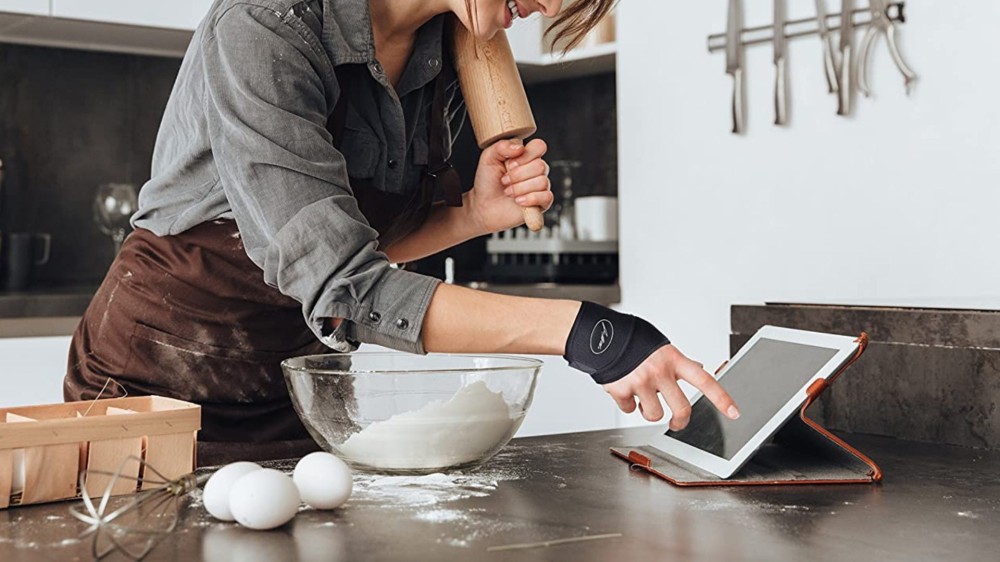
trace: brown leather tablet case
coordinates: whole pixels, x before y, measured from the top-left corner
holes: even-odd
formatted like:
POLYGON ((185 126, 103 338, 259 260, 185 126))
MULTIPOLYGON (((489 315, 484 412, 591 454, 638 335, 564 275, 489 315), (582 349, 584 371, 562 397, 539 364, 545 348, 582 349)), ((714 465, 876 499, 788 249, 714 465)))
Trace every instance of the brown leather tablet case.
POLYGON ((629 462, 633 468, 644 470, 678 486, 717 486, 876 483, 882 480, 882 472, 872 460, 809 418, 806 412, 824 390, 862 355, 868 344, 868 336, 864 333, 858 338, 859 346, 855 355, 827 380, 817 380, 807 390, 807 397, 798 416, 792 418, 736 473, 726 480, 649 446, 611 448, 612 454, 629 462))

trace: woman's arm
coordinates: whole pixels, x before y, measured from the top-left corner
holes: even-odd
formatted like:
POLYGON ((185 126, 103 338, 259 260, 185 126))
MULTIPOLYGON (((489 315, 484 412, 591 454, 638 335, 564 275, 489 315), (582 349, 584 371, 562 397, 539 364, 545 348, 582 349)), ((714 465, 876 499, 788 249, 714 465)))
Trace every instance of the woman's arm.
POLYGON ((474 238, 488 233, 481 230, 471 218, 469 212, 468 193, 463 198, 463 207, 450 207, 440 203, 433 206, 426 222, 417 230, 386 248, 385 253, 391 263, 406 263, 424 258, 474 238))
POLYGON ((477 170, 473 188, 463 196, 463 207, 434 206, 427 221, 416 231, 385 249, 390 262, 403 263, 423 258, 476 237, 523 225, 523 207, 538 206, 548 210, 553 200, 547 175, 549 168, 542 158, 548 148, 542 140, 534 139, 525 146, 507 141, 498 142, 483 151, 477 170))
MULTIPOLYGON (((516 353, 566 356, 581 365, 578 346, 566 353, 572 333, 590 338, 595 321, 606 318, 630 321, 615 311, 594 306, 600 316, 589 316, 578 301, 538 299, 506 296, 439 283, 434 292, 424 318, 421 333, 425 351, 461 353, 516 353)), ((392 262, 416 259, 475 236, 522 224, 521 205, 549 207, 552 201, 547 166, 542 158, 547 148, 541 140, 534 140, 523 148, 504 140, 484 150, 477 170, 475 187, 466 196, 461 208, 438 207, 422 229, 387 249, 392 262)), ((686 357, 654 328, 646 323, 645 338, 619 333, 617 358, 598 354, 589 358, 605 362, 610 360, 615 376, 603 387, 623 411, 630 413, 638 407, 648 421, 659 421, 665 415, 659 396, 665 400, 671 411, 670 428, 681 429, 688 424, 692 407, 677 382, 683 380, 692 384, 729 417, 734 419, 740 416, 733 401, 712 376, 698 363, 686 357)))
MULTIPOLYGON (((522 353, 526 354, 567 355, 567 343, 571 332, 581 316, 581 302, 516 297, 494 294, 441 283, 436 289, 425 317, 422 332, 425 350, 432 352, 522 353)), ((621 355, 625 357, 637 353, 646 358, 625 376, 602 386, 623 412, 630 413, 638 407, 645 419, 656 422, 663 418, 664 412, 659 396, 665 400, 671 411, 670 427, 676 430, 683 429, 690 419, 691 405, 677 382, 684 380, 696 387, 722 412, 732 419, 739 418, 739 412, 732 399, 715 379, 704 370, 702 365, 686 357, 674 345, 666 344, 656 348, 624 349, 621 355)), ((618 313, 605 309, 609 317, 614 318, 618 313)), ((588 324, 584 330, 587 338, 591 332, 588 324)))
POLYGON ((459 353, 477 352, 482 353, 517 353, 555 355, 564 355, 567 338, 581 305, 579 301, 541 299, 507 296, 442 283, 436 290, 424 321, 423 332, 424 347, 427 351, 459 353))

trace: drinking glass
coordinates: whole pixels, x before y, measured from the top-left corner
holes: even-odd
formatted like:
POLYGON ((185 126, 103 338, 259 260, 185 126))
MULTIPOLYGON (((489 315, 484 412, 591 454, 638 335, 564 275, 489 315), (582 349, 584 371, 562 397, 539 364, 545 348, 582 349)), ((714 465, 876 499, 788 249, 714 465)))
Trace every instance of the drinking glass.
POLYGON ((138 190, 135 185, 123 183, 110 183, 99 186, 95 197, 93 210, 95 222, 103 233, 111 237, 114 245, 115 256, 117 255, 130 228, 130 218, 136 211, 138 207, 138 190))
MULTIPOLYGON (((559 195, 556 203, 549 214, 553 216, 556 223, 558 238, 565 240, 572 240, 577 238, 574 204, 574 171, 582 167, 582 162, 574 160, 557 160, 549 163, 551 167, 560 171, 562 178, 560 185, 559 195)), ((553 192, 557 188, 553 186, 553 192)))

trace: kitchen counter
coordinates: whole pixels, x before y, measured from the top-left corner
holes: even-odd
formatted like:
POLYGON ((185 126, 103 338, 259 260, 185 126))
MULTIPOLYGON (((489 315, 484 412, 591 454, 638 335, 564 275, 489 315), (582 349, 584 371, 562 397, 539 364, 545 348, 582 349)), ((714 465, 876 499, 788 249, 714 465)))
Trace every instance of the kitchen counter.
MULTIPOLYGON (((890 436, 912 440, 1000 450, 1000 416, 995 415, 1000 407, 1000 310, 906 306, 892 306, 888 304, 785 304, 769 303, 765 305, 740 305, 731 307, 731 352, 735 351, 763 326, 770 325, 837 334, 869 333, 870 344, 862 359, 822 395, 816 409, 816 418, 829 428, 848 432, 890 436)), ((989 305, 989 299, 959 299, 974 307, 989 305)))
POLYGON ((607 306, 611 306, 620 302, 621 298, 620 286, 616 284, 604 284, 600 285, 590 284, 529 283, 519 284, 510 283, 506 284, 482 282, 472 282, 465 285, 470 288, 514 296, 554 299, 565 299, 595 302, 607 306))
MULTIPOLYGON (((97 287, 87 287, 15 293, 0 293, 0 338, 25 337, 71 336, 95 293, 97 287)), ((608 306, 621 302, 619 285, 585 285, 540 283, 536 284, 494 284, 481 282, 467 284, 470 288, 517 296, 587 300, 608 306)))
POLYGON ((69 287, 65 288, 22 292, 0 293, 0 337, 31 337, 71 335, 95 293, 97 287, 69 287))
MULTIPOLYGON (((344 509, 327 513, 304 508, 288 526, 270 532, 255 532, 210 519, 201 506, 200 491, 185 500, 177 530, 157 546, 147 559, 159 561, 352 560, 491 561, 498 560, 717 560, 820 561, 843 562, 851 559, 980 561, 996 558, 1000 544, 1000 452, 855 435, 845 437, 875 459, 885 471, 884 484, 741 488, 681 489, 630 467, 608 453, 608 446, 640 443, 649 429, 632 429, 517 439, 482 469, 466 475, 394 478, 356 475, 354 496, 344 509), (588 536, 619 535, 590 541, 492 552, 487 548, 588 536)), ((0 561, 13 562, 53 559, 63 561, 88 559, 89 542, 75 539, 84 526, 67 515, 68 502, 0 511, 0 561)))

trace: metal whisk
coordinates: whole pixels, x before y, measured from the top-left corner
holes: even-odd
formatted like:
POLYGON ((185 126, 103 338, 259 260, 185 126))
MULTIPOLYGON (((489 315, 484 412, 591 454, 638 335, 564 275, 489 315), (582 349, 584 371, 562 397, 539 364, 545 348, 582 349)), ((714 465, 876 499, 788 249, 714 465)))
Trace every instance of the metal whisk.
POLYGON ((206 474, 197 476, 192 472, 174 480, 168 479, 141 458, 130 456, 123 460, 117 471, 110 473, 99 471, 89 471, 90 475, 105 475, 111 477, 96 507, 87 489, 86 480, 87 473, 81 473, 80 480, 82 504, 70 508, 71 515, 91 526, 80 536, 94 535, 91 548, 94 559, 100 559, 116 551, 134 560, 140 560, 149 554, 158 543, 176 528, 181 499, 205 482, 210 475, 206 474), (108 512, 108 508, 114 487, 120 478, 136 481, 137 486, 144 482, 157 484, 155 488, 144 490, 125 499, 124 505, 108 512), (139 463, 141 478, 122 474, 128 462, 139 463), (153 527, 165 514, 168 525, 153 527))

